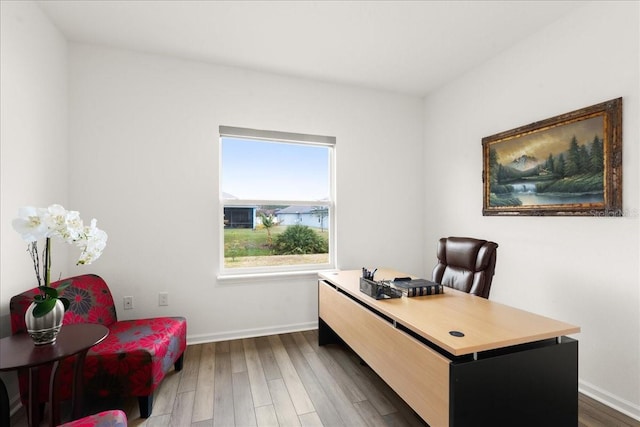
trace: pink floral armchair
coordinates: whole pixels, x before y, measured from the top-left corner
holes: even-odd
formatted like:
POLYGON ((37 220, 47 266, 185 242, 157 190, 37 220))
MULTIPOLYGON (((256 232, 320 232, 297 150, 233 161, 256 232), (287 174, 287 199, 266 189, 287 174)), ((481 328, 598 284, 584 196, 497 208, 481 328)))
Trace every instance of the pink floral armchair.
MULTIPOLYGON (((163 317, 118 321, 112 295, 105 281, 100 276, 87 274, 52 283, 51 287, 57 287, 63 282, 71 280, 72 284, 60 293, 70 301, 70 306, 65 314, 63 325, 78 323, 96 323, 109 327, 109 334, 106 339, 88 351, 84 365, 84 393, 93 397, 122 396, 134 396, 138 398, 141 418, 151 416, 154 392, 173 365, 176 371, 182 370, 186 339, 187 323, 185 317, 163 317)), ((11 298, 10 305, 11 322, 13 334, 26 332, 24 315, 38 289, 34 288, 11 298)), ((67 359, 59 364, 58 374, 60 401, 71 399, 72 363, 67 359)), ((48 381, 51 369, 40 369, 40 389, 37 393, 38 404, 44 404, 48 399, 48 381)), ((21 397, 23 404, 27 404, 28 380, 28 371, 18 371, 21 397)))

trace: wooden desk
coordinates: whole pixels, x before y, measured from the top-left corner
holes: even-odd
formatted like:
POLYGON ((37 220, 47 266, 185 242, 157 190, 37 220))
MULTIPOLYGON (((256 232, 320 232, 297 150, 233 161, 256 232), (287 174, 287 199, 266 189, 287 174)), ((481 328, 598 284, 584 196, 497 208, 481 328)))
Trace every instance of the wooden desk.
MULTIPOLYGON (((28 420, 30 426, 40 426, 40 413, 38 409, 38 403, 30 396, 39 389, 39 379, 38 370, 41 366, 53 363, 49 388, 50 418, 49 422, 51 426, 58 425, 60 420, 59 404, 55 391, 55 383, 58 365, 59 361, 70 356, 77 355, 74 367, 74 380, 72 398, 72 411, 74 419, 78 417, 82 409, 82 369, 85 357, 89 349, 106 338, 109 329, 104 326, 95 324, 74 324, 62 326, 55 342, 51 344, 36 346, 30 336, 25 333, 10 336, 0 339, 0 371, 6 371, 22 369, 29 369, 29 393, 28 420)), ((8 425, 8 398, 4 384, 0 384, 0 399, 4 400, 0 405, 7 410, 6 418, 0 421, 8 425)))
MULTIPOLYGON (((360 270, 319 274, 319 340, 322 345, 340 340, 345 342, 431 426, 560 426, 577 425, 577 341, 566 336, 580 331, 579 327, 447 288, 444 294, 421 297, 376 300, 359 291, 360 270), (453 331, 464 333, 462 337, 451 335, 453 331)), ((393 270, 378 270, 376 280, 390 279, 407 275, 393 270)))

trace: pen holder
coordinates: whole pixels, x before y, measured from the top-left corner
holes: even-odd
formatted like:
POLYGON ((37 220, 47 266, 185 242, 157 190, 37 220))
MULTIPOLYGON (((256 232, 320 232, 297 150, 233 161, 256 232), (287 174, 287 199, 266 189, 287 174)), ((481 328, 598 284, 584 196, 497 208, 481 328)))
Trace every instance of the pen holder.
POLYGON ((373 298, 377 300, 383 299, 398 298, 402 296, 402 291, 394 288, 382 282, 377 282, 372 280, 366 279, 361 277, 359 287, 360 291, 373 298))

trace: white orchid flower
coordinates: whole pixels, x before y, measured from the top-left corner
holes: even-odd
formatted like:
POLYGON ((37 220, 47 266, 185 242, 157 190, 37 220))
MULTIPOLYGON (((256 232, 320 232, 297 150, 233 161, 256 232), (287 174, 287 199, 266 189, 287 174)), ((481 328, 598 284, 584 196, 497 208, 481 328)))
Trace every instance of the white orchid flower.
MULTIPOLYGON (((50 289, 50 275, 51 253, 50 238, 57 237, 68 243, 74 243, 83 250, 76 264, 89 264, 98 259, 106 246, 107 234, 96 227, 97 221, 93 219, 90 225, 85 227, 78 211, 66 211, 62 205, 54 204, 45 209, 30 207, 24 207, 19 209, 17 218, 12 221, 13 228, 18 232, 25 241, 29 242, 28 251, 33 262, 34 269, 39 287, 43 287, 43 291, 34 298, 34 303, 37 307, 33 312, 35 317, 40 317, 50 312, 53 307, 50 303, 55 299, 62 301, 66 308, 69 303, 64 297, 60 297, 55 289, 50 289), (45 238, 45 249, 40 257, 38 252, 38 242, 40 238, 45 238), (41 270, 44 274, 42 281, 41 270)), ((62 289, 64 284, 57 288, 62 289)))
POLYGON ((79 212, 75 211, 69 211, 65 213, 64 220, 63 224, 57 231, 60 237, 68 243, 74 242, 82 238, 84 230, 83 222, 79 215, 79 212))
POLYGON ((66 218, 67 212, 62 205, 54 204, 45 209, 43 216, 43 221, 46 225, 50 231, 49 237, 60 233, 64 229, 66 222, 66 218))
MULTIPOLYGON (((74 243, 83 250, 76 264, 90 264, 99 258, 106 246, 107 234, 98 228, 96 219, 92 219, 90 226, 84 226, 78 211, 67 211, 62 205, 54 204, 47 208, 23 207, 19 209, 17 218, 12 221, 13 228, 18 232, 25 241, 32 243, 43 238, 58 237, 68 243, 74 243)), ((39 263, 37 257, 35 262, 39 263)), ((43 257, 43 262, 47 262, 43 257)))
POLYGON ((28 206, 30 207, 23 207, 18 210, 18 217, 13 220, 12 223, 13 228, 21 235, 22 239, 30 243, 49 236, 49 229, 43 219, 44 210, 28 206))
POLYGON ((90 264, 99 258, 106 246, 107 238, 108 238, 107 233, 97 227, 97 219, 92 219, 90 226, 85 227, 83 240, 79 242, 79 246, 83 248, 83 250, 77 263, 78 264, 90 264))

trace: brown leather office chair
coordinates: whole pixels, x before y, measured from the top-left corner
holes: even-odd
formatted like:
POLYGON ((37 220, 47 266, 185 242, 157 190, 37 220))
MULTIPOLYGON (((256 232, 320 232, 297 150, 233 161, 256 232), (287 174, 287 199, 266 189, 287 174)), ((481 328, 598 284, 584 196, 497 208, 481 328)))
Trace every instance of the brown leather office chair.
POLYGON ((465 237, 449 237, 439 239, 437 251, 438 264, 433 268, 432 280, 455 289, 488 299, 495 269, 496 255, 498 244, 490 241, 465 237))

